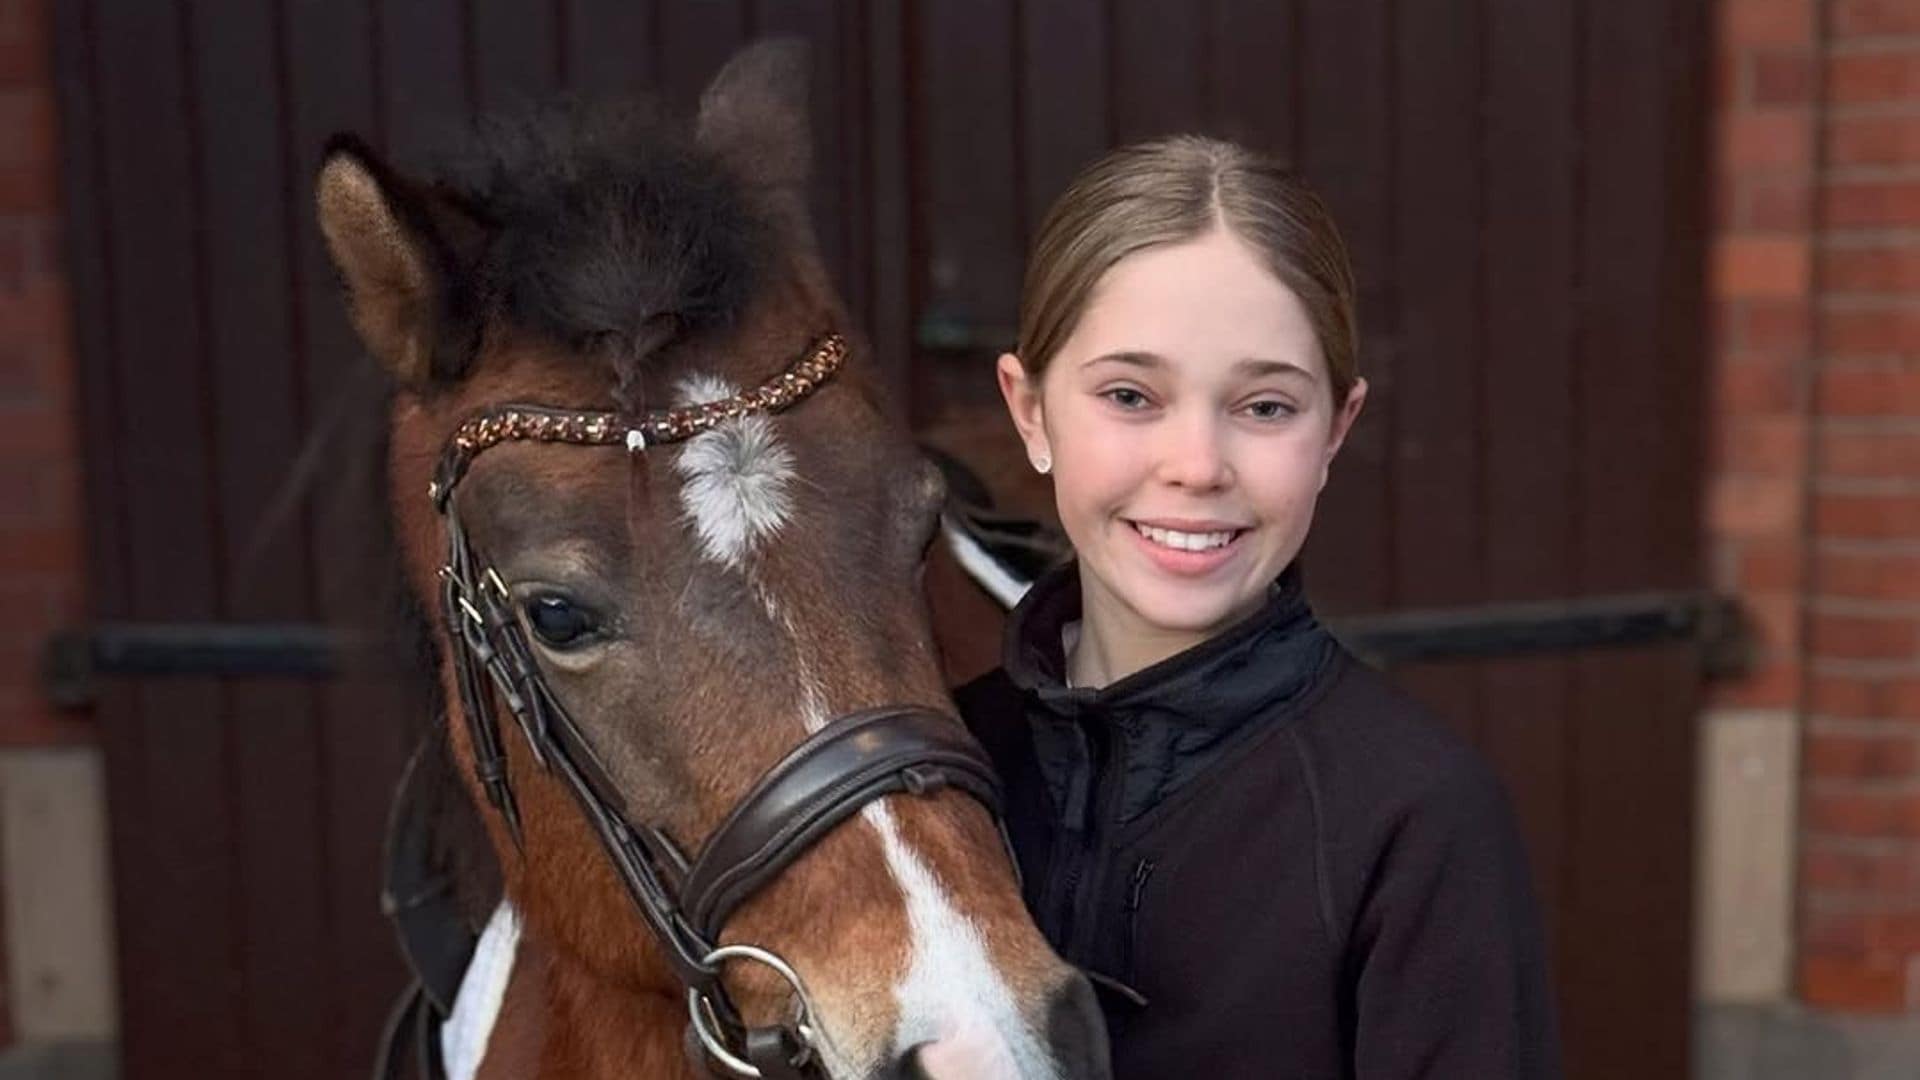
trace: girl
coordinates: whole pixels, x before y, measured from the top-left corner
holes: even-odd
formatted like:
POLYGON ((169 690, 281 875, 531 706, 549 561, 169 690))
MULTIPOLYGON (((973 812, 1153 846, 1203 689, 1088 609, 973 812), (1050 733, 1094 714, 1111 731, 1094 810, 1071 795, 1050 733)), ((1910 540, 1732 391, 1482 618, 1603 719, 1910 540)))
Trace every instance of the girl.
POLYGON ((1179 136, 1118 150, 1086 169, 1043 221, 1025 281, 1017 353, 999 358, 999 386, 1034 468, 1052 475, 1058 512, 1077 559, 1038 581, 1010 618, 1002 667, 959 691, 961 710, 994 757, 1008 786, 1008 823, 1035 918, 1058 950, 1101 986, 1117 1077, 1528 1078, 1558 1075, 1557 1052, 1539 925, 1516 828, 1498 783, 1470 748, 1342 649, 1313 618, 1296 562, 1330 466, 1367 397, 1356 369, 1353 280, 1343 244, 1319 199, 1273 163, 1227 142, 1179 136))

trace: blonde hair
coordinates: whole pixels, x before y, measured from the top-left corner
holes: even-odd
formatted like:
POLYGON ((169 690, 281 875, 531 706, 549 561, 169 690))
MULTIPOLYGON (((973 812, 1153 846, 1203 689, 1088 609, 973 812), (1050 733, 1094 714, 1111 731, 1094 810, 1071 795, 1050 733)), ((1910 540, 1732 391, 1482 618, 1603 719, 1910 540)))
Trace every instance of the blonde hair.
POLYGON ((1312 190, 1274 160, 1228 141, 1182 134, 1138 143, 1109 152, 1082 171, 1052 206, 1039 229, 1023 282, 1017 354, 1031 377, 1041 378, 1053 356, 1072 334, 1099 279, 1122 258, 1146 249, 1196 239, 1221 226, 1248 245, 1304 305, 1324 356, 1336 405, 1343 404, 1358 378, 1354 280, 1345 245, 1326 207, 1312 190))

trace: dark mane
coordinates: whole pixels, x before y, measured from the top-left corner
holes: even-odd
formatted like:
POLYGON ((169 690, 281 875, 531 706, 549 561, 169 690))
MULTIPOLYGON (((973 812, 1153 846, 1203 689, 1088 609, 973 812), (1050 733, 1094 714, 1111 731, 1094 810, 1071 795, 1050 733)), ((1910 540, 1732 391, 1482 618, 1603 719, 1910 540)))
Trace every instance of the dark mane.
POLYGON ((609 347, 629 357, 648 351, 665 336, 700 333, 730 324, 750 298, 776 237, 738 182, 680 126, 645 106, 556 102, 482 121, 471 146, 443 169, 441 184, 485 224, 490 234, 473 275, 476 314, 500 314, 519 327, 569 348, 602 352, 609 347))

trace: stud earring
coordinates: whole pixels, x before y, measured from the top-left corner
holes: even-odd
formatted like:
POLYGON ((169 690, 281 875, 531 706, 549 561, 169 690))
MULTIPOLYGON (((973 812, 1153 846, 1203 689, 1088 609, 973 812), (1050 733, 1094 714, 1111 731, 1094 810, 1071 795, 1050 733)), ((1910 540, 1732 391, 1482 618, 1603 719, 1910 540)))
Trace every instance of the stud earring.
POLYGON ((1044 475, 1050 473, 1052 462, 1050 456, 1044 453, 1035 456, 1031 462, 1034 468, 1039 474, 1044 475))

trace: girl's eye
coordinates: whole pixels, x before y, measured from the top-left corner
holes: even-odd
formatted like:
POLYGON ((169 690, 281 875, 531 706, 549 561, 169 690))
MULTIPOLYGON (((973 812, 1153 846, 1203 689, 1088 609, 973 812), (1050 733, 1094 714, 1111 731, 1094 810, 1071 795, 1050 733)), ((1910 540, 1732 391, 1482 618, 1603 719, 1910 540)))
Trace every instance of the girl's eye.
POLYGON ((1283 401, 1271 399, 1265 399, 1254 402, 1247 406, 1247 413, 1258 420, 1276 420, 1292 416, 1296 411, 1291 405, 1283 401))
POLYGON ((567 596, 545 592, 530 598, 524 604, 525 617, 534 634, 548 647, 562 650, 579 646, 592 638, 599 629, 598 621, 592 612, 575 604, 567 596))
POLYGON ((1148 403, 1146 396, 1138 390, 1127 387, 1116 387, 1102 392, 1104 396, 1117 405, 1124 409, 1131 410, 1142 408, 1148 403))

